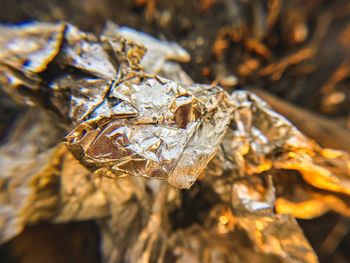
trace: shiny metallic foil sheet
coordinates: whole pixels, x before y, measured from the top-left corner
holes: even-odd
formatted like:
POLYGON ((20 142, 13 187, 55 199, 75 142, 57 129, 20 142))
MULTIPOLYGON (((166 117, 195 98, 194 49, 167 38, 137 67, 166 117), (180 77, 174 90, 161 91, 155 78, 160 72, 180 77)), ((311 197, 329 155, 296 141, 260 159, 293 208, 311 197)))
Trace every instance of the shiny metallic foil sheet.
POLYGON ((324 149, 303 135, 287 120, 270 109, 267 104, 249 91, 235 91, 231 94, 217 86, 195 84, 175 61, 187 61, 189 57, 185 50, 173 43, 156 39, 128 28, 121 28, 109 22, 100 37, 82 31, 65 22, 54 24, 34 22, 23 25, 0 25, 0 33, 5 36, 0 42, 0 74, 1 88, 17 103, 35 108, 22 116, 0 148, 2 170, 0 174, 0 237, 2 243, 20 234, 25 226, 43 221, 57 223, 95 219, 101 231, 103 261, 108 262, 241 262, 255 260, 261 262, 317 262, 317 258, 293 217, 312 218, 331 210, 349 216, 350 175, 350 161, 347 153, 331 149, 324 149))

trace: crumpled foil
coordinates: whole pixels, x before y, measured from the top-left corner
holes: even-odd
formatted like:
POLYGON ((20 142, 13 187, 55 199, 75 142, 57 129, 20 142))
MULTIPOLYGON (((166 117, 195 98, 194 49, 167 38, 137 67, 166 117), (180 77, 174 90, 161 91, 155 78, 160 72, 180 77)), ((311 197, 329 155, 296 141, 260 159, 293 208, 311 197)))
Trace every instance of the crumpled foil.
POLYGON ((303 218, 311 218, 332 210, 349 216, 349 156, 344 152, 322 148, 304 136, 284 118, 271 110, 266 103, 250 92, 238 91, 229 94, 219 87, 194 84, 175 62, 167 63, 168 59, 183 61, 187 56, 176 46, 109 23, 99 38, 89 33, 85 33, 67 23, 50 24, 35 22, 19 26, 2 25, 0 29, 8 37, 0 42, 0 85, 16 102, 40 108, 26 114, 0 148, 2 170, 0 174, 0 241, 4 242, 19 234, 26 225, 47 221, 57 223, 93 219, 97 221, 101 232, 103 262, 230 262, 255 260, 261 262, 317 262, 317 258, 292 215, 303 218), (19 48, 24 43, 31 43, 29 48, 19 48), (147 62, 147 56, 160 61, 147 62), (143 41, 148 50, 142 47, 143 41))
POLYGON ((85 165, 89 167, 94 166, 108 167, 118 176, 130 175, 166 179, 173 185, 182 188, 189 188, 194 182, 214 155, 217 146, 221 141, 233 110, 228 101, 228 95, 218 88, 203 85, 185 86, 165 79, 141 77, 137 77, 112 86, 105 101, 90 114, 91 118, 77 126, 66 138, 68 147, 76 157, 85 165))
POLYGON ((140 44, 146 48, 146 52, 142 59, 141 64, 143 67, 146 74, 157 74, 164 68, 164 64, 169 60, 173 60, 181 62, 187 62, 190 60, 190 56, 186 50, 176 43, 163 40, 163 41, 157 39, 150 36, 146 34, 125 26, 119 27, 112 22, 107 22, 106 26, 106 30, 104 31, 104 35, 114 36, 119 35, 127 40, 135 42, 140 44))

